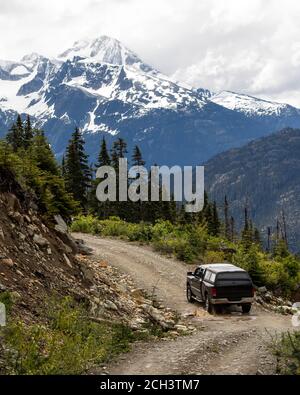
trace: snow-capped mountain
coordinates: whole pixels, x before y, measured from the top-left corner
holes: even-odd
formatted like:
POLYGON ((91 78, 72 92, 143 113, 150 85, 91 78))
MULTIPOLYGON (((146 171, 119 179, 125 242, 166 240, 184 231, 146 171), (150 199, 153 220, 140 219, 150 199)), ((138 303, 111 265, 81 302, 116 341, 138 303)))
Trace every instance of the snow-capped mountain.
POLYGON ((299 113, 299 110, 291 106, 286 104, 278 103, 256 98, 248 95, 227 91, 222 91, 221 93, 211 96, 209 100, 221 106, 231 110, 243 113, 249 117, 256 116, 279 116, 286 115, 289 113, 299 113))
POLYGON ((216 94, 204 89, 195 89, 173 80, 145 63, 133 52, 127 48, 119 41, 106 36, 94 39, 79 41, 54 59, 50 59, 35 53, 24 56, 20 61, 0 61, 0 133, 4 135, 17 113, 30 114, 37 125, 45 130, 52 145, 58 156, 62 155, 73 128, 78 125, 85 133, 88 151, 94 158, 99 148, 100 135, 105 135, 110 142, 117 135, 127 139, 130 148, 136 144, 140 145, 148 163, 181 164, 196 164, 225 149, 240 145, 286 126, 300 127, 300 111, 290 106, 269 102, 244 95, 227 92, 216 94))

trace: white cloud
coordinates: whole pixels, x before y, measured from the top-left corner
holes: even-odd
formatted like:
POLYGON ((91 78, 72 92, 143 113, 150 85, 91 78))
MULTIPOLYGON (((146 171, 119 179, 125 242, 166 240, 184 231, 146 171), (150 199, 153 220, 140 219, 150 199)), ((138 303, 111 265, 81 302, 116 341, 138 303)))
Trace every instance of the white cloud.
POLYGON ((223 89, 239 91, 280 101, 286 101, 300 106, 300 96, 298 92, 300 88, 300 2, 295 0, 197 0, 29 0, 0 0, 0 59, 19 59, 26 53, 35 51, 53 57, 70 46, 76 40, 87 37, 94 37, 105 34, 118 38, 142 57, 146 61, 166 73, 195 86, 207 87, 215 91, 223 89))

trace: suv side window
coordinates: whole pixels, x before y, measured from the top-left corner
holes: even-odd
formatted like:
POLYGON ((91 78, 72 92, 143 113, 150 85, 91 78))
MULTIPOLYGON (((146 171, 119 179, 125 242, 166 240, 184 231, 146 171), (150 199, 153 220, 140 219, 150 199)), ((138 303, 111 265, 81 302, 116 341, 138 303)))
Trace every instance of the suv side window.
POLYGON ((212 274, 210 278, 210 282, 215 283, 216 275, 217 274, 213 273, 212 274))
POLYGON ((196 275, 194 276, 198 278, 202 278, 202 269, 198 268, 198 270, 197 268, 194 275, 196 275))
POLYGON ((205 281, 209 281, 212 274, 213 273, 207 270, 205 274, 205 278, 204 279, 205 281))

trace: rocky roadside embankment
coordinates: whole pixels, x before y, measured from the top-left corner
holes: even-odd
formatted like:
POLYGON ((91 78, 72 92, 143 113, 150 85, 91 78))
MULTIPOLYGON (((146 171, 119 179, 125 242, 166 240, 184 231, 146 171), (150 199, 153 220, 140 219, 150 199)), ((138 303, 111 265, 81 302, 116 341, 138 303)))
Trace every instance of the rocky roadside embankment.
POLYGON ((60 216, 56 216, 52 221, 46 223, 40 215, 33 201, 26 196, 19 184, 10 179, 8 188, 2 187, 0 191, 0 294, 9 293, 13 300, 13 315, 28 323, 39 321, 41 310, 51 298, 70 295, 79 302, 86 302, 93 320, 113 320, 124 323, 134 330, 146 332, 154 325, 159 327, 163 331, 171 330, 175 333, 186 332, 192 330, 178 323, 177 314, 170 309, 164 307, 153 297, 147 296, 141 289, 137 289, 129 275, 124 274, 111 266, 105 261, 91 256, 91 249, 85 246, 83 241, 72 238, 69 234, 66 224, 60 216))

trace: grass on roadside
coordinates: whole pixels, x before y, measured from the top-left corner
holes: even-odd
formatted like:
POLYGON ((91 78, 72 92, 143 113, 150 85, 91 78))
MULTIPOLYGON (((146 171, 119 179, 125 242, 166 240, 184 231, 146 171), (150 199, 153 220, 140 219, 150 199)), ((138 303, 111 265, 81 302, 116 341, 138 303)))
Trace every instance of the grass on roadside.
POLYGON ((71 298, 67 297, 58 302, 50 303, 51 307, 46 313, 46 319, 44 324, 34 324, 28 325, 18 320, 9 320, 7 327, 0 329, 0 343, 2 347, 1 355, 2 365, 0 369, 1 374, 26 375, 66 375, 82 374, 95 365, 106 361, 115 355, 129 350, 131 342, 135 341, 135 334, 127 327, 121 324, 108 323, 95 323, 89 319, 87 311, 84 306, 75 304, 71 298))
POLYGON ((277 369, 279 374, 284 375, 300 375, 300 331, 296 331, 292 333, 289 332, 282 334, 280 338, 273 340, 272 344, 272 348, 274 353, 277 358, 277 369))

